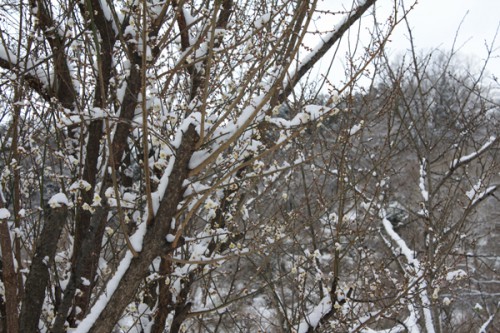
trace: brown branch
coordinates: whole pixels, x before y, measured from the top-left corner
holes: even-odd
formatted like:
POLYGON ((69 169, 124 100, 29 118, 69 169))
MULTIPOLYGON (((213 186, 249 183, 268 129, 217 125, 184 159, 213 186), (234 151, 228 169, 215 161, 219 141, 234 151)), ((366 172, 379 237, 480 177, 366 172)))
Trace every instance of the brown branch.
MULTIPOLYGON (((185 302, 186 297, 191 287, 194 277, 194 271, 184 283, 181 294, 185 296, 179 296, 174 303, 169 285, 162 283, 159 284, 158 306, 156 312, 155 321, 151 331, 157 333, 163 332, 167 316, 174 310, 173 321, 169 332, 178 332, 182 324, 188 316, 191 305, 185 302)), ((207 83, 210 72, 210 56, 203 63, 206 70, 206 76, 204 79, 201 74, 197 73, 192 64, 188 69, 193 78, 193 87, 191 93, 191 99, 197 94, 197 87, 202 85, 203 81, 207 83)), ((222 9, 214 26, 218 28, 225 28, 232 12, 233 0, 225 0, 222 4, 222 9)), ((189 47, 188 31, 189 27, 186 25, 186 21, 182 10, 178 8, 178 15, 177 20, 181 34, 181 41, 183 49, 189 47)), ((160 270, 162 275, 165 275, 172 270, 172 261, 165 257, 162 257, 160 270)), ((210 53, 215 44, 219 45, 220 41, 215 41, 213 36, 210 45, 210 53)), ((209 247, 211 254, 215 249, 215 242, 209 247)), ((207 93, 207 85, 204 85, 203 93, 205 98, 207 93)), ((220 209, 218 214, 221 214, 220 209)))
POLYGON ((189 35, 189 28, 183 11, 181 7, 178 7, 178 5, 177 1, 172 1, 174 8, 177 7, 177 23, 179 28, 181 39, 181 46, 183 51, 184 51, 190 46, 189 35))
POLYGON ((45 101, 50 102, 52 97, 55 97, 48 91, 46 86, 41 82, 39 78, 34 75, 28 73, 30 69, 26 71, 18 67, 18 65, 12 63, 7 59, 0 58, 0 67, 11 71, 15 73, 18 77, 22 76, 25 82, 27 82, 28 86, 41 96, 45 101))
MULTIPOLYGON (((8 224, 6 219, 4 220, 0 220, 0 246, 2 253, 2 280, 5 292, 4 298, 6 314, 6 326, 7 332, 11 332, 15 333, 19 332, 18 322, 17 320, 18 316, 17 305, 17 276, 14 263, 12 245, 8 224)), ((4 204, 1 192, 0 190, 0 209, 4 208, 4 204)))
POLYGON ((229 19, 233 11, 233 0, 223 0, 222 2, 222 6, 216 26, 218 28, 226 28, 229 21, 229 19))
POLYGON ((188 175, 189 170, 188 164, 194 150, 194 146, 198 139, 198 135, 193 125, 191 125, 184 134, 182 142, 175 155, 175 161, 167 188, 163 199, 153 222, 148 228, 143 243, 143 250, 137 258, 133 258, 129 267, 122 279, 120 281, 116 290, 111 297, 107 305, 93 325, 89 332, 94 333, 110 333, 126 307, 134 297, 138 289, 141 282, 147 274, 152 260, 157 257, 172 250, 173 243, 166 243, 165 236, 168 234, 175 234, 177 226, 172 229, 171 222, 172 218, 177 214, 177 205, 182 199, 185 190, 183 184, 188 175))
POLYGON ((141 59, 137 56, 134 60, 134 64, 130 68, 130 73, 126 83, 126 92, 121 106, 120 119, 121 121, 117 123, 113 141, 113 159, 114 163, 113 167, 117 170, 121 163, 127 144, 127 139, 132 128, 132 121, 138 101, 137 98, 141 88, 141 74, 136 65, 141 64, 141 59))
POLYGON ((37 242, 38 245, 30 267, 30 271, 26 280, 25 293, 23 298, 21 312, 19 318, 19 322, 20 332, 36 332, 38 329, 39 321, 45 296, 45 291, 49 282, 49 263, 53 261, 56 253, 58 241, 67 218, 67 206, 51 209, 45 221, 40 237, 37 242))
POLYGON ((291 93, 295 86, 306 73, 329 51, 333 45, 339 41, 343 37, 345 33, 352 25, 358 21, 361 17, 377 0, 367 0, 364 4, 355 9, 354 13, 347 18, 344 23, 340 25, 337 31, 317 50, 313 54, 306 63, 302 64, 299 69, 295 74, 288 82, 282 93, 280 95, 278 100, 282 103, 291 93))
MULTIPOLYGON (((154 319, 155 317, 154 323, 151 329, 151 333, 160 333, 164 332, 166 320, 169 314, 174 310, 174 306, 172 298, 171 285, 170 283, 166 283, 161 279, 158 284, 159 294, 157 295, 158 303, 157 308, 155 312, 154 319)), ((171 262, 168 258, 162 257, 160 265, 159 272, 163 277, 168 277, 172 272, 172 266, 171 262)), ((170 253, 167 257, 171 257, 170 253)))
MULTIPOLYGON (((85 315, 90 302, 90 298, 95 282, 94 277, 97 267, 102 236, 104 228, 96 229, 96 235, 92 235, 91 239, 96 245, 89 252, 87 247, 82 244, 89 236, 90 222, 92 215, 80 206, 77 209, 75 225, 75 238, 73 256, 72 260, 74 265, 79 267, 73 269, 71 283, 77 283, 76 287, 83 292, 75 298, 75 306, 81 309, 78 320, 85 315), (83 284, 82 277, 90 281, 90 285, 83 284)), ((93 30, 95 46, 98 51, 97 58, 97 79, 93 106, 105 109, 112 71, 112 52, 116 39, 116 34, 113 28, 112 22, 107 20, 98 0, 92 0, 78 6, 84 18, 90 22, 93 30)), ((103 134, 103 119, 96 119, 91 121, 88 130, 88 137, 82 178, 94 187, 96 182, 97 168, 101 147, 101 141, 103 134)), ((69 300, 75 296, 76 289, 72 287, 65 290, 63 302, 61 302, 53 329, 57 331, 62 329, 71 303, 69 300)), ((93 191, 82 191, 81 195, 84 203, 92 204, 93 196, 93 191)), ((69 320, 74 322, 74 317, 69 320)))
POLYGON ((46 3, 41 0, 31 0, 30 4, 33 8, 37 8, 36 14, 38 19, 39 25, 44 34, 45 38, 50 45, 53 57, 54 70, 56 77, 53 87, 49 87, 57 98, 64 108, 70 109, 74 108, 77 94, 73 85, 67 61, 67 55, 65 51, 65 40, 57 32, 57 26, 50 14, 47 6, 50 6, 50 2, 46 3))
POLYGON ((495 138, 487 147, 478 149, 474 155, 469 157, 463 156, 459 157, 456 161, 451 164, 449 169, 443 177, 439 181, 434 187, 430 193, 431 197, 435 196, 438 191, 439 191, 444 183, 455 174, 455 171, 463 167, 468 165, 480 157, 487 152, 489 152, 491 147, 495 145, 500 142, 500 138, 495 138))

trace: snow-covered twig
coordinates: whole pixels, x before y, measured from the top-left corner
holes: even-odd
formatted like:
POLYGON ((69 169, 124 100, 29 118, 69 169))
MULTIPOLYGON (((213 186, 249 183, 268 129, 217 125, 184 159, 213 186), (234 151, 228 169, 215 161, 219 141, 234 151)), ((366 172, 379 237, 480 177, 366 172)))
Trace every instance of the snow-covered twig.
POLYGON ((365 0, 360 2, 359 6, 355 10, 345 17, 343 19, 339 24, 337 24, 330 34, 329 34, 307 55, 304 58, 296 71, 292 72, 287 75, 287 80, 283 82, 283 94, 286 96, 292 90, 297 82, 317 63, 344 34, 348 30, 375 2, 375 0, 365 0))
POLYGON ((312 328, 315 329, 318 325, 321 319, 326 315, 332 310, 332 302, 331 298, 329 294, 327 294, 313 310, 306 317, 299 326, 298 333, 307 333, 311 327, 312 328))
POLYGON ((419 189, 420 187, 421 194, 424 201, 424 202, 428 202, 429 198, 429 193, 425 186, 426 174, 426 160, 424 159, 422 159, 420 166, 419 189))
POLYGON ((489 325, 493 319, 494 317, 494 315, 491 315, 485 323, 480 327, 479 332, 480 333, 487 333, 487 331, 486 330, 489 325))
MULTIPOLYGON (((426 331, 429 333, 435 332, 432 316, 430 309, 430 300, 427 294, 427 283, 423 278, 424 270, 421 266, 420 261, 414 256, 414 252, 409 248, 405 242, 394 229, 390 221, 384 216, 382 222, 384 228, 389 237, 395 242, 399 249, 401 254, 403 254, 407 262, 407 268, 410 268, 416 273, 412 274, 408 274, 412 285, 414 285, 415 292, 419 294, 422 305, 426 331)), ((415 315, 418 319, 418 315, 415 311, 415 315)))
POLYGON ((461 157, 457 159, 454 159, 450 165, 450 169, 453 170, 467 163, 476 158, 484 152, 493 144, 498 140, 495 136, 491 136, 485 144, 478 150, 477 151, 467 155, 461 157))

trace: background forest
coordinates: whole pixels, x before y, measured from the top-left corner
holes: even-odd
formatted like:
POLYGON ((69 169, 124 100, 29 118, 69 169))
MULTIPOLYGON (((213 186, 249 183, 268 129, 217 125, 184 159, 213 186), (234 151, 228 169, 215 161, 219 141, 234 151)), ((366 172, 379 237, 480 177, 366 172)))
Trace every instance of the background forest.
POLYGON ((384 48, 394 29, 410 27, 407 15, 416 4, 411 1, 394 1, 391 13, 376 12, 377 0, 339 3, 338 10, 322 10, 317 1, 271 0, 81 0, 26 0, 0 2, 0 232, 1 266, 0 332, 369 332, 500 332, 499 228, 500 130, 499 84, 484 70, 496 47, 487 44, 488 59, 470 65, 454 50, 425 52, 412 48, 394 60, 384 48), (332 58, 344 61, 344 72, 329 73, 332 58), (333 23, 327 30, 319 30, 314 22, 320 15, 333 23), (305 40, 314 37, 321 41, 315 48, 306 47, 305 40), (337 51, 342 42, 349 45, 346 53, 337 51), (331 74, 341 79, 331 83, 331 74))

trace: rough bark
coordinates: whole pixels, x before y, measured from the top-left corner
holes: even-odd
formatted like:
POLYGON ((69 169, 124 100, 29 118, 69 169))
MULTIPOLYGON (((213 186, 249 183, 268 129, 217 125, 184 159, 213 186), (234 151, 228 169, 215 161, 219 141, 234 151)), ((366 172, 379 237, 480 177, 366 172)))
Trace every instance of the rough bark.
MULTIPOLYGON (((99 44, 95 46, 100 52, 98 59, 98 72, 94 99, 93 103, 94 107, 105 108, 109 89, 109 84, 112 74, 112 53, 116 38, 111 22, 105 19, 105 16, 98 0, 93 0, 84 4, 80 4, 80 10, 83 16, 93 23, 93 26, 99 34, 99 44), (95 9, 95 15, 92 13, 95 9)), ((91 121, 88 130, 88 139, 86 147, 86 156, 83 173, 83 178, 94 188, 96 181, 98 162, 100 156, 101 142, 103 134, 103 123, 102 119, 96 119, 91 121)), ((94 281, 93 277, 97 269, 100 251, 100 246, 89 253, 85 254, 91 258, 82 269, 82 277, 91 282, 90 285, 82 285, 81 278, 76 279, 79 281, 78 288, 83 292, 75 298, 75 306, 81 309, 78 319, 85 315, 89 305, 91 292, 94 286, 94 281)), ((88 232, 90 225, 91 213, 79 207, 75 227, 75 237, 74 254, 77 255, 81 250, 83 240, 88 236, 88 232)), ((84 202, 91 205, 93 198, 93 191, 84 191, 82 197, 84 202)), ((99 233, 96 238, 98 239, 100 245, 99 233)))
MULTIPOLYGON (((17 333, 19 330, 17 319, 18 315, 17 306, 17 275, 15 270, 10 233, 7 220, 0 220, 0 243, 2 254, 2 280, 4 285, 5 293, 4 297, 5 301, 6 325, 7 332, 17 333)), ((0 191, 0 209, 4 208, 3 199, 0 191)))
POLYGON ((39 239, 37 242, 37 248, 30 267, 30 271, 26 279, 25 290, 19 320, 19 324, 20 332, 37 332, 39 321, 45 296, 45 292, 49 282, 49 265, 54 259, 56 253, 58 240, 67 218, 68 211, 66 206, 51 209, 47 217, 39 239))
POLYGON ((143 243, 143 251, 139 253, 139 257, 133 258, 129 267, 109 301, 107 305, 93 325, 89 332, 94 333, 98 333, 111 332, 128 304, 132 301, 136 293, 141 282, 148 273, 151 262, 157 257, 163 255, 172 250, 171 243, 167 243, 165 238, 167 234, 177 234, 177 229, 171 229, 171 220, 177 213, 177 207, 183 197, 184 189, 183 182, 187 178, 189 170, 188 165, 198 138, 195 128, 191 125, 184 134, 182 142, 177 151, 175 157, 176 159, 170 176, 170 180, 157 213, 153 221, 148 228, 143 243))

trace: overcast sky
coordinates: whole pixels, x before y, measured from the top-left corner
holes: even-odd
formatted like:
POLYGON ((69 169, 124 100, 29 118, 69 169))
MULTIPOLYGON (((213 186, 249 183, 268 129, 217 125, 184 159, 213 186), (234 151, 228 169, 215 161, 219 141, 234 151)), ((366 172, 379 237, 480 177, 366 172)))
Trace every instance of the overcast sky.
MULTIPOLYGON (((409 16, 416 41, 416 46, 420 48, 434 48, 439 47, 447 49, 451 48, 455 36, 459 27, 458 40, 458 46, 465 44, 462 50, 466 52, 476 53, 480 55, 485 53, 485 41, 490 43, 494 37, 497 28, 500 22, 500 0, 419 0, 417 5, 413 11, 409 16)), ((391 47, 398 47, 398 43, 405 43, 407 32, 403 25, 397 31, 391 47)), ((390 0, 384 0, 380 1, 390 3, 390 0)), ((500 55, 498 51, 496 55, 500 55)))
MULTIPOLYGON (((460 55, 472 60, 478 64, 485 58, 487 53, 485 43, 490 45, 495 37, 500 21, 500 0, 419 0, 416 6, 409 15, 409 20, 416 47, 423 52, 438 48, 448 52, 452 47, 455 36, 458 36, 455 47, 460 49, 460 55)), ((392 56, 396 57, 409 49, 408 31, 404 21, 396 28, 387 49, 392 56)), ((491 59, 487 68, 490 75, 500 76, 500 36, 497 36, 495 50, 492 56, 497 58, 491 59)), ((377 13, 383 13, 385 8, 389 11, 395 0, 378 0, 377 5, 377 13)), ((339 0, 320 0, 319 7, 339 10, 339 0)), ((328 65, 326 58, 317 70, 322 73, 328 65)), ((320 27, 331 27, 332 22, 321 22, 320 27)), ((338 68, 342 68, 339 62, 334 67, 333 72, 338 73, 338 68)), ((351 4, 353 0, 342 0, 346 5, 351 4)), ((311 46, 316 45, 318 41, 311 42, 311 46)), ((408 5, 413 1, 405 0, 408 5)))

